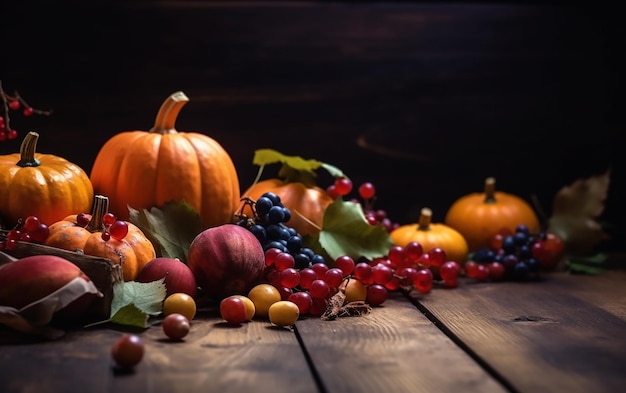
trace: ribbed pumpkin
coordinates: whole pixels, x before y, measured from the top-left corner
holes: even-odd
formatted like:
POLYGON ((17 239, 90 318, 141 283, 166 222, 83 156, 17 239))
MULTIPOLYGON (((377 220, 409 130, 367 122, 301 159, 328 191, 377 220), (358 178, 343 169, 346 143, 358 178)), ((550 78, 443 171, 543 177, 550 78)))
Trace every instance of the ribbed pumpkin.
POLYGON ((149 209, 153 207, 160 207, 171 201, 186 201, 199 213, 204 227, 210 227, 233 221, 233 215, 239 204, 240 192, 238 174, 229 154, 217 141, 204 134, 192 132, 178 132, 175 128, 175 122, 180 110, 190 99, 182 92, 177 92, 166 98, 157 115, 154 127, 148 131, 139 130, 123 132, 114 136, 103 145, 94 162, 90 176, 95 192, 109 197, 111 201, 110 209, 118 217, 125 220, 129 218, 128 206, 137 209, 149 209))
MULTIPOLYGON (((273 192, 279 196, 283 205, 289 209, 291 213, 291 219, 285 224, 295 229, 301 236, 319 234, 321 228, 323 224, 324 213, 329 204, 333 203, 333 199, 321 188, 310 184, 310 186, 298 181, 290 182, 277 178, 273 178, 257 182, 242 194, 255 200, 266 192, 273 192)), ((244 213, 250 216, 252 213, 248 209, 244 209, 244 213)))
POLYGON ((46 241, 46 245, 71 251, 82 250, 84 254, 106 258, 122 266, 123 277, 125 281, 132 281, 146 264, 156 257, 156 252, 154 246, 141 230, 133 224, 127 221, 128 233, 122 240, 117 240, 112 237, 104 241, 102 234, 105 229, 102 218, 108 212, 109 200, 106 196, 96 195, 92 212, 87 216, 91 219, 85 228, 77 224, 77 214, 67 216, 62 220, 56 222, 49 226, 49 235, 46 241))
POLYGON ((485 180, 484 192, 468 194, 459 198, 451 205, 444 219, 445 224, 459 231, 465 238, 471 251, 490 246, 491 239, 502 229, 507 229, 513 234, 517 225, 526 224, 532 233, 539 233, 540 227, 538 218, 531 206, 520 197, 506 192, 496 191, 495 184, 495 178, 490 177, 485 180))
POLYGON ((42 154, 36 153, 36 146, 39 136, 37 132, 29 132, 22 142, 19 153, 0 156, 0 214, 5 224, 13 226, 17 223, 19 219, 34 215, 47 225, 51 224, 76 211, 90 211, 94 195, 93 187, 87 174, 78 166, 61 157, 50 154, 42 154))
POLYGON ((466 241, 462 235, 454 229, 442 223, 432 223, 432 210, 426 207, 421 209, 420 216, 417 224, 411 224, 403 225, 393 230, 390 234, 390 236, 395 245, 404 247, 410 242, 415 241, 421 244, 425 254, 432 249, 438 247, 444 250, 449 261, 455 261, 462 265, 464 264, 468 256, 468 246, 466 241))

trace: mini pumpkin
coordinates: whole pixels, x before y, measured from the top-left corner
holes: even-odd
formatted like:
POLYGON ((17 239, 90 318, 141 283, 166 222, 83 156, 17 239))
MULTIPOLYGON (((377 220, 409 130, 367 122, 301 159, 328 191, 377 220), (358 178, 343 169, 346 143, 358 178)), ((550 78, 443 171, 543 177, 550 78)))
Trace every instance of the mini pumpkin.
POLYGON ((440 248, 444 250, 446 254, 447 260, 456 262, 463 265, 467 259, 468 255, 468 246, 464 237, 456 230, 442 223, 432 223, 432 210, 426 207, 421 209, 420 216, 417 224, 412 224, 402 225, 390 232, 390 236, 395 245, 404 247, 410 242, 415 241, 420 243, 425 253, 434 248, 440 248))
POLYGON ((445 216, 444 222, 461 233, 465 238, 471 251, 475 251, 481 248, 489 247, 494 236, 503 229, 513 233, 518 225, 525 224, 533 234, 539 232, 540 226, 538 218, 531 206, 521 198, 512 194, 496 190, 495 186, 496 182, 494 177, 489 177, 485 180, 484 192, 468 194, 457 199, 451 206, 445 216))
POLYGON ((36 153, 36 146, 39 136, 38 132, 29 132, 22 141, 19 153, 0 156, 0 215, 6 225, 16 225, 19 219, 34 215, 47 225, 51 224, 76 211, 90 211, 93 202, 94 192, 91 182, 87 174, 77 165, 61 157, 50 154, 42 154, 36 153))
POLYGON ((204 134, 192 132, 178 132, 175 128, 175 122, 180 110, 190 99, 182 92, 176 92, 166 99, 158 112, 154 126, 150 131, 139 130, 123 132, 114 136, 103 145, 95 159, 90 176, 95 192, 107 196, 111 199, 111 211, 124 221, 129 219, 128 205, 135 209, 149 209, 153 207, 160 207, 171 201, 183 201, 189 203, 199 214, 204 228, 206 228, 233 221, 233 216, 239 204, 240 189, 237 171, 229 154, 217 141, 204 134))
POLYGON ((138 227, 127 221, 128 232, 124 238, 120 240, 103 235, 106 229, 102 219, 108 212, 109 200, 107 196, 96 195, 92 212, 88 216, 89 222, 85 228, 78 224, 77 214, 67 216, 62 220, 56 222, 49 226, 49 235, 46 241, 46 245, 71 251, 81 250, 86 255, 96 256, 110 259, 114 263, 122 266, 123 277, 125 281, 133 281, 145 265, 156 257, 156 252, 152 243, 138 227))

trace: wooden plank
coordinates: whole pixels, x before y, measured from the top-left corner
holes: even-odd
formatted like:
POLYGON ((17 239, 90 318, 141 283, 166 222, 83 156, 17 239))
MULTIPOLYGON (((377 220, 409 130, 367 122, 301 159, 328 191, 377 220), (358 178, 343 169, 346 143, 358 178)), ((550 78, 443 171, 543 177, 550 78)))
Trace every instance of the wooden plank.
POLYGON ((140 333, 146 346, 144 358, 132 373, 118 372, 110 356, 110 346, 124 332, 109 326, 70 332, 61 340, 32 344, 18 343, 0 346, 0 389, 3 393, 48 392, 88 392, 99 393, 110 392, 175 393, 212 391, 225 392, 240 392, 251 391, 263 393, 297 392, 308 393, 318 391, 314 379, 293 330, 272 327, 268 321, 254 321, 238 327, 228 327, 221 319, 211 315, 199 315, 192 323, 192 328, 188 336, 181 342, 170 342, 162 333, 160 325, 155 325, 140 333))
POLYGON ((406 299, 396 293, 392 295, 383 306, 375 308, 369 315, 362 317, 340 318, 333 321, 323 321, 319 319, 307 319, 297 322, 296 328, 316 369, 325 390, 329 392, 380 392, 391 391, 395 393, 410 392, 454 392, 465 391, 488 392, 506 392, 502 386, 479 366, 452 341, 448 338, 406 299))
POLYGON ((622 392, 626 379, 626 293, 624 272, 613 272, 602 276, 577 276, 554 272, 538 282, 478 283, 464 280, 460 287, 453 290, 440 290, 430 296, 415 298, 417 304, 446 330, 449 335, 460 342, 479 362, 483 362, 516 391, 525 392, 622 392))

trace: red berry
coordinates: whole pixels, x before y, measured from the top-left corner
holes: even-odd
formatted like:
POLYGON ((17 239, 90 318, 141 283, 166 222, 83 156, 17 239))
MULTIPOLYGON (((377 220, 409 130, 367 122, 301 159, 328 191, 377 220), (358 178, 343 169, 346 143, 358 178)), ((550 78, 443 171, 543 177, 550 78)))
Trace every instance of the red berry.
POLYGON ((348 195, 351 192, 352 188, 352 182, 348 178, 340 177, 336 178, 334 184, 336 193, 342 196, 348 195))
POLYGON ((21 106, 19 101, 17 100, 11 100, 8 105, 9 105, 9 108, 13 110, 18 110, 20 107, 21 106))
POLYGON ((31 107, 25 107, 23 111, 23 115, 27 117, 30 116, 34 113, 34 109, 31 107))
POLYGON ((373 198, 376 192, 375 188, 373 184, 369 182, 365 182, 360 185, 358 190, 359 194, 363 199, 367 200, 373 198))

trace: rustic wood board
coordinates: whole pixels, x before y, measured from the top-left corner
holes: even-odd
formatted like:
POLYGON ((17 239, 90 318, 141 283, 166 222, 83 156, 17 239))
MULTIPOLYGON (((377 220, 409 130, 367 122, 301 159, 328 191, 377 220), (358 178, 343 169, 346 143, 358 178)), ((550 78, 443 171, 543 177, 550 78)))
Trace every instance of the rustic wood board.
POLYGON ((460 287, 453 290, 437 290, 431 295, 414 300, 423 310, 442 326, 449 336, 463 344, 479 363, 483 363, 513 391, 528 392, 622 392, 626 383, 626 290, 624 284, 626 276, 623 272, 613 272, 603 276, 577 276, 554 272, 538 282, 477 283, 473 281, 464 281, 460 287))
POLYGON ((240 392, 251 391, 263 393, 298 392, 306 393, 317 391, 316 383, 293 330, 274 327, 267 321, 255 321, 236 327, 228 326, 218 317, 200 315, 193 321, 191 333, 181 342, 171 342, 162 333, 160 325, 155 325, 140 333, 146 346, 145 356, 141 363, 130 373, 116 369, 110 355, 111 345, 124 331, 107 327, 69 332, 62 340, 29 344, 3 345, 0 349, 0 390, 4 393, 31 392, 134 392, 150 393, 155 392, 240 392))
POLYGON ((368 316, 342 318, 332 321, 325 321, 318 319, 308 319, 297 322, 296 327, 326 391, 343 393, 354 392, 457 392, 464 391, 489 392, 506 392, 504 388, 478 365, 452 341, 448 338, 406 299, 396 293, 381 306, 376 308, 368 316))

